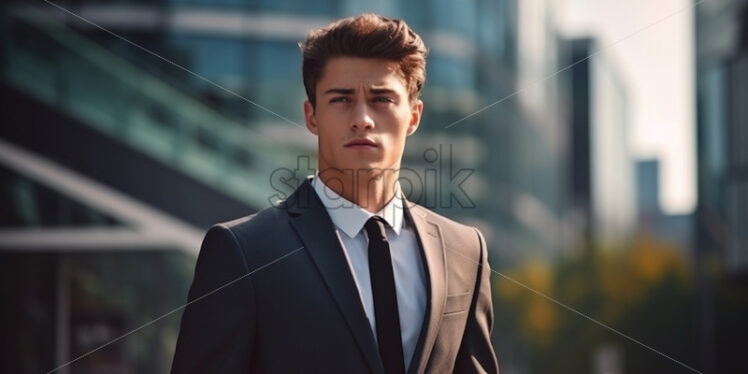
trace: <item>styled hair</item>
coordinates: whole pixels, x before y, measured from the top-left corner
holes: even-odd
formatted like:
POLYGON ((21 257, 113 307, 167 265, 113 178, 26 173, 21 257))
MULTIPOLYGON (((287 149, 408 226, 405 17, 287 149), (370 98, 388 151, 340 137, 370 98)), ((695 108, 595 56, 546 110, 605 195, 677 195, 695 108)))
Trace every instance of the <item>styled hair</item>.
POLYGON ((357 16, 338 20, 325 27, 309 32, 304 43, 299 43, 303 57, 302 71, 304 84, 308 99, 312 105, 316 106, 316 85, 322 77, 326 65, 329 60, 336 57, 348 57, 379 58, 396 62, 405 81, 411 104, 417 99, 425 83, 426 73, 425 68, 428 51, 422 39, 402 19, 392 19, 371 13, 365 13, 357 16))

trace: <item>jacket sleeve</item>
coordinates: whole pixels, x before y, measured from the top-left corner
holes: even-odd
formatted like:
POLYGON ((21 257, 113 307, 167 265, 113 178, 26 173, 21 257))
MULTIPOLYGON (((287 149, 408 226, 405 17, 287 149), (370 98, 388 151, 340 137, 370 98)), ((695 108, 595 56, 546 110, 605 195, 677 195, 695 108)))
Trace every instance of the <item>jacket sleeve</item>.
POLYGON ((248 373, 252 357, 255 328, 255 318, 254 295, 249 268, 236 238, 230 228, 217 224, 208 231, 203 241, 198 257, 193 281, 189 290, 187 304, 184 308, 171 373, 248 373))
POLYGON ((460 348, 458 352, 454 369, 454 373, 499 373, 497 358, 491 342, 491 332, 493 328, 493 308, 490 283, 490 276, 491 270, 487 258, 487 248, 485 240, 481 232, 476 229, 480 245, 480 265, 478 271, 474 295, 460 348))

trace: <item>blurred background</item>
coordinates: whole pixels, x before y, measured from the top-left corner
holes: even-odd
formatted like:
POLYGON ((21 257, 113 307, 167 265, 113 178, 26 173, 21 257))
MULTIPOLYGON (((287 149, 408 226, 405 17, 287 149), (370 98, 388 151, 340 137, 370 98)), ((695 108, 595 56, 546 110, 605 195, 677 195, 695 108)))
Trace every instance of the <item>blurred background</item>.
MULTIPOLYGON (((159 0, 4 1, 0 26, 1 115, 0 136, 0 360, 5 373, 46 373, 181 306, 185 302, 200 242, 209 225, 257 212, 279 196, 271 181, 273 171, 285 168, 307 176, 316 165, 316 139, 303 128, 300 42, 308 31, 342 17, 370 11, 405 19, 430 48, 420 132, 409 138, 403 165, 417 171, 437 167, 436 183, 406 189, 411 199, 453 218, 480 228, 489 242, 495 316, 493 338, 502 373, 715 373, 748 372, 744 346, 748 329, 748 257, 748 0, 664 1, 562 0, 373 1, 159 0), (457 170, 469 170, 461 195, 445 195, 457 170)), ((179 310, 57 371, 61 373, 147 373, 169 371, 181 314, 179 310)))

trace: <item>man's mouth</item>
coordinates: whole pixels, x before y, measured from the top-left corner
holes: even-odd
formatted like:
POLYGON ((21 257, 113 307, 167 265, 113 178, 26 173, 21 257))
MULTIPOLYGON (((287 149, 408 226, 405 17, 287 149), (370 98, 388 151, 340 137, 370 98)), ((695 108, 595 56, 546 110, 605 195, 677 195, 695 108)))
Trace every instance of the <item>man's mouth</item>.
POLYGON ((375 148, 379 146, 373 141, 373 140, 365 138, 358 138, 350 140, 348 143, 346 143, 345 147, 350 148, 375 148))

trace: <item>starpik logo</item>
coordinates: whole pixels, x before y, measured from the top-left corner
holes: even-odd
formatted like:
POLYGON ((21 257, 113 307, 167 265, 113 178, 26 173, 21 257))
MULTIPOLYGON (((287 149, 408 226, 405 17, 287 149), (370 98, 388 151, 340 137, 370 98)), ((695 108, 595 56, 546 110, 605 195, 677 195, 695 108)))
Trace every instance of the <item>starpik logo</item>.
MULTIPOLYGON (((396 191, 398 183, 405 197, 430 209, 452 208, 455 204, 464 209, 473 209, 476 205, 462 186, 476 170, 469 168, 455 168, 452 156, 452 144, 448 145, 446 153, 442 144, 426 149, 422 154, 422 162, 408 162, 412 165, 419 165, 423 167, 402 167, 398 169, 329 169, 320 172, 320 176, 327 181, 326 184, 331 187, 337 187, 339 191, 344 188, 354 188, 353 192, 360 191, 356 183, 361 180, 366 180, 372 176, 384 176, 388 173, 396 174, 396 178, 388 178, 384 180, 393 180, 392 186, 383 186, 396 191), (357 178, 364 175, 368 177, 357 178)), ((277 168, 270 174, 269 183, 274 193, 268 197, 269 203, 274 206, 286 199, 311 175, 317 173, 308 155, 298 155, 295 169, 285 168, 277 168)), ((352 202, 337 195, 328 197, 337 204, 327 208, 344 208, 353 206, 352 202)), ((304 201, 298 201, 297 204, 309 204, 304 201)), ((347 195, 344 190, 340 195, 347 195)))

